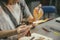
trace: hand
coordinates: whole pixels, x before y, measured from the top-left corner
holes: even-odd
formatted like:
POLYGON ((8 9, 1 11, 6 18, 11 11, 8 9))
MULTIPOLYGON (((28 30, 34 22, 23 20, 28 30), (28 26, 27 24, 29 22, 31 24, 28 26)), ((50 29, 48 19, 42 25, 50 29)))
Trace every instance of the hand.
POLYGON ((27 25, 21 25, 21 26, 17 28, 17 31, 19 35, 17 36, 21 37, 25 36, 30 29, 27 25))
POLYGON ((33 16, 29 16, 27 20, 28 20, 28 22, 32 23, 34 20, 33 16))

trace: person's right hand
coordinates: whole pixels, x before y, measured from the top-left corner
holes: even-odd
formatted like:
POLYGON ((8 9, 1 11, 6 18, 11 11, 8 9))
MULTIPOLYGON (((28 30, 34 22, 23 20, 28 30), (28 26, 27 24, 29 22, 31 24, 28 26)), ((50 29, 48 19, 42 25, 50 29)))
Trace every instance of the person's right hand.
POLYGON ((21 25, 21 26, 17 28, 18 36, 21 37, 25 36, 28 32, 30 29, 31 28, 26 25, 21 25))

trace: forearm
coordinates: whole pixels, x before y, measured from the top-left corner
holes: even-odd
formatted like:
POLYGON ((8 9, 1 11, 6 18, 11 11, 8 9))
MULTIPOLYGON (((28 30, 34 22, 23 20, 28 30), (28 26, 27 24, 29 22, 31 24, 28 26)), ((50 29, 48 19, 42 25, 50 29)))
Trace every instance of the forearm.
POLYGON ((12 36, 17 34, 17 30, 3 30, 5 31, 0 31, 0 38, 2 38, 12 36))

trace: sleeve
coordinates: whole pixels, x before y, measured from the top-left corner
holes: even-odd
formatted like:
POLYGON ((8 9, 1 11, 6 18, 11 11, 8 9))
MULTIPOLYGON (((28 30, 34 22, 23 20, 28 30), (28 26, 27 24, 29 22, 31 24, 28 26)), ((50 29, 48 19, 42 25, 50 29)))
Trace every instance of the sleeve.
POLYGON ((27 19, 29 16, 32 16, 31 12, 30 12, 28 7, 26 3, 25 4, 25 0, 20 0, 20 4, 22 4, 24 8, 24 14, 27 19))
POLYGON ((0 29, 3 30, 11 30, 15 29, 15 27, 7 14, 5 14, 5 13, 1 7, 0 8, 0 29))

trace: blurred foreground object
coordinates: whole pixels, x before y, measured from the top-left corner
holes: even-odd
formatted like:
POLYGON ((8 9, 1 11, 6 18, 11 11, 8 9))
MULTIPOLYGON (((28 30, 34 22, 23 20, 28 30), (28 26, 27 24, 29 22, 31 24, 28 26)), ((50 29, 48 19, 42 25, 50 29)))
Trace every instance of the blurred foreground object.
POLYGON ((18 40, 54 40, 52 38, 46 37, 46 36, 35 33, 32 33, 31 37, 23 37, 18 40))

